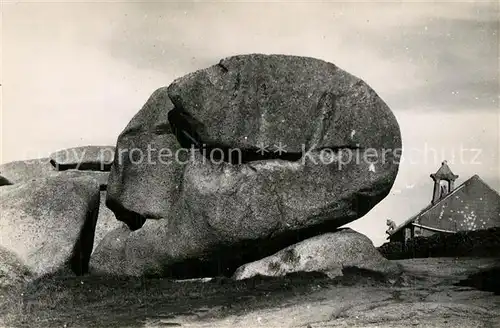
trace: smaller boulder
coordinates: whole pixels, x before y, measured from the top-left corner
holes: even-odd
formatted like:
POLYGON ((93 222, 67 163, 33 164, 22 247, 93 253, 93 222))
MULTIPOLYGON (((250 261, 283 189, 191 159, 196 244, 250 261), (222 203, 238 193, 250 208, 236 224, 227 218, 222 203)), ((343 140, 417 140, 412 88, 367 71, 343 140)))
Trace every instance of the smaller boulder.
POLYGON ((349 228, 334 232, 320 235, 290 246, 268 257, 239 267, 232 277, 237 280, 247 279, 256 276, 284 276, 291 273, 304 272, 318 272, 326 274, 330 278, 343 275, 342 270, 347 267, 354 267, 381 273, 390 277, 396 277, 402 272, 402 268, 397 264, 385 259, 374 246, 369 238, 349 228))
POLYGON ((85 146, 81 147, 76 147, 58 151, 50 155, 50 162, 58 171, 62 171, 70 169, 100 171, 110 171, 111 165, 114 159, 115 147, 109 146, 85 146))
POLYGON ((96 246, 92 254, 89 265, 91 274, 96 275, 114 275, 116 276, 125 275, 129 272, 128 267, 128 263, 126 260, 125 247, 128 239, 132 231, 128 227, 125 223, 120 222, 121 226, 106 234, 96 246))

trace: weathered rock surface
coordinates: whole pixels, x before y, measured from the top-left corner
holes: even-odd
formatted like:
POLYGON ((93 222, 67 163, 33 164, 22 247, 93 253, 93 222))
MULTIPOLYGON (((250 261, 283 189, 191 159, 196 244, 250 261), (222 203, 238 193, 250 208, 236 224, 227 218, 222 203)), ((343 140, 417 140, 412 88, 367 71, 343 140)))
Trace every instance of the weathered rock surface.
POLYGON ((89 263, 89 269, 91 274, 129 275, 134 276, 134 275, 138 276, 144 272, 133 273, 134 262, 127 260, 125 252, 126 243, 129 237, 131 230, 123 222, 121 226, 107 233, 98 244, 96 244, 89 263))
POLYGON ((120 135, 108 185, 107 204, 117 216, 133 230, 139 229, 147 219, 160 219, 129 235, 124 252, 132 259, 148 253, 148 262, 142 270, 167 266, 194 259, 215 260, 223 266, 240 265, 269 255, 300 240, 335 229, 364 215, 388 194, 398 171, 397 155, 402 144, 397 121, 388 107, 366 83, 329 63, 310 58, 287 56, 247 55, 224 59, 221 64, 190 74, 175 81, 167 88, 158 89, 120 135), (287 154, 257 156, 255 151, 261 143, 269 145, 287 144, 287 154), (209 161, 214 146, 226 151, 223 161, 209 161), (240 149, 242 161, 229 160, 227 149, 240 149), (202 150, 187 151, 181 147, 208 145, 202 150))
POLYGON ((180 151, 181 147, 171 129, 167 113, 173 107, 166 93, 166 87, 154 92, 144 106, 134 117, 118 138, 115 160, 112 166, 108 183, 107 205, 116 215, 118 219, 126 223, 133 229, 141 227, 146 217, 157 219, 163 218, 175 205, 179 201, 183 174, 186 158, 185 152, 180 151))
POLYGON ((342 275, 342 269, 346 267, 353 267, 377 272, 392 277, 396 277, 403 271, 398 265, 384 258, 377 250, 369 238, 350 229, 344 229, 337 232, 317 236, 288 247, 270 256, 255 262, 246 264, 237 269, 233 278, 239 280, 250 278, 258 275, 263 276, 283 276, 290 273, 303 272, 323 272, 331 278, 342 275))
POLYGON ((50 162, 57 170, 61 171, 69 169, 103 171, 109 171, 114 158, 115 147, 111 146, 83 146, 79 147, 71 148, 58 151, 50 155, 50 162))
POLYGON ((13 184, 7 179, 2 176, 0 176, 0 186, 9 185, 13 184))
POLYGON ((70 178, 58 176, 36 179, 30 182, 21 182, 14 185, 0 188, 0 196, 2 200, 0 207, 0 246, 16 255, 33 274, 37 276, 69 268, 76 274, 81 274, 88 271, 88 263, 93 245, 94 232, 99 206, 99 187, 94 179, 87 177, 70 178))
POLYGON ((57 171, 50 163, 50 158, 40 158, 28 160, 11 162, 0 165, 0 173, 13 184, 32 181, 36 179, 51 177, 60 177, 69 179, 77 177, 90 177, 99 183, 101 190, 105 190, 108 182, 109 172, 91 171, 83 171, 71 169, 63 171, 57 171))
POLYGON ((34 179, 47 177, 57 175, 57 171, 50 165, 50 158, 39 158, 36 159, 17 161, 6 163, 0 165, 0 174, 11 182, 15 184, 21 182, 28 182, 34 179))
POLYGON ((361 80, 330 63, 317 59, 295 56, 254 54, 230 57, 221 60, 219 64, 187 75, 176 80, 168 87, 168 94, 176 109, 190 119, 191 127, 202 142, 208 144, 222 145, 242 149, 258 149, 261 144, 270 146, 281 142, 287 144, 287 152, 297 153, 302 152, 303 148, 356 148, 393 149, 400 146, 399 128, 393 115, 387 106, 369 86, 361 80))

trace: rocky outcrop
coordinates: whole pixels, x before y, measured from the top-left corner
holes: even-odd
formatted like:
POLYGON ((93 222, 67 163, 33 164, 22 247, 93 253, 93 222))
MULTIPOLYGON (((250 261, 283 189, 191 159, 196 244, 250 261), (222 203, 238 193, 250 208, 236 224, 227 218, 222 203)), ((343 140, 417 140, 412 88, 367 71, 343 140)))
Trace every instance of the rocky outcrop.
POLYGON ((288 247, 266 258, 242 266, 236 270, 233 279, 240 280, 258 276, 284 276, 291 273, 304 272, 317 272, 324 273, 331 278, 342 275, 342 270, 347 267, 353 267, 378 272, 388 276, 396 277, 402 272, 402 268, 396 264, 384 258, 377 250, 369 238, 350 229, 346 229, 336 232, 317 236, 288 247))
POLYGON ((147 262, 142 269, 147 271, 188 261, 201 259, 227 266, 240 265, 269 255, 300 240, 335 229, 364 215, 387 195, 392 186, 398 170, 397 156, 401 146, 400 131, 396 120, 389 108, 367 84, 330 63, 310 58, 287 56, 246 55, 223 59, 220 64, 193 73, 176 80, 167 88, 158 89, 120 135, 108 185, 107 206, 133 230, 123 250, 131 262, 142 254, 148 254, 147 262), (287 149, 273 149, 285 143, 287 149), (160 220, 143 225, 147 219, 160 220), (262 145, 267 146, 261 153, 257 152, 262 145))
POLYGON ((50 155, 50 162, 57 170, 62 171, 69 169, 101 171, 109 171, 114 158, 115 148, 110 146, 84 146, 82 147, 78 147, 61 150, 50 155))
POLYGON ((20 161, 16 161, 3 164, 0 165, 0 174, 14 184, 32 181, 36 179, 41 179, 49 177, 60 177, 69 179, 77 177, 89 177, 95 180, 100 186, 101 190, 106 190, 109 174, 108 172, 94 171, 82 171, 73 169, 69 169, 64 171, 57 171, 50 163, 50 158, 39 158, 37 159, 33 159, 20 161))
POLYGON ((18 257, 22 263, 36 276, 52 273, 61 270, 69 269, 76 274, 82 274, 88 271, 88 263, 93 245, 94 233, 99 207, 99 187, 95 180, 89 177, 76 177, 57 176, 36 179, 28 182, 20 182, 14 185, 0 188, 0 197, 2 201, 0 205, 0 246, 18 257))

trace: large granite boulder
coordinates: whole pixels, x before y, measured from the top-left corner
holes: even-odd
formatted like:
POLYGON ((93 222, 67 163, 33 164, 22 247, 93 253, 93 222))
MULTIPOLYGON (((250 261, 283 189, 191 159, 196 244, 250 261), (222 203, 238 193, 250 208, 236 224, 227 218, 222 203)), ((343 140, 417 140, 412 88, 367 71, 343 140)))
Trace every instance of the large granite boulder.
POLYGON ((47 157, 48 158, 41 158, 26 160, 16 161, 3 164, 0 165, 0 174, 13 184, 33 181, 36 179, 51 177, 73 178, 78 177, 89 177, 95 180, 100 186, 101 190, 106 190, 109 176, 109 172, 69 169, 62 171, 58 171, 51 163, 51 159, 47 157))
POLYGON ((76 274, 82 274, 88 271, 88 263, 93 245, 94 233, 99 207, 100 198, 99 187, 95 180, 89 177, 80 177, 70 178, 58 176, 36 179, 30 182, 21 182, 14 185, 0 188, 0 196, 2 200, 0 204, 0 246, 18 257, 35 277, 46 274, 69 269, 76 274))
POLYGON ((244 265, 237 269, 233 277, 236 281, 257 276, 283 276, 291 273, 304 272, 323 272, 331 278, 342 275, 342 270, 346 267, 353 267, 378 272, 390 278, 395 278, 402 272, 402 268, 397 264, 386 259, 378 252, 369 238, 351 229, 343 229, 337 232, 329 233, 310 238, 286 248, 266 258, 244 265))
POLYGON ((69 169, 103 171, 109 171, 114 158, 115 148, 110 146, 81 146, 83 147, 78 147, 60 150, 50 155, 50 162, 57 170, 61 171, 69 169))
POLYGON ((108 185, 107 205, 133 230, 120 252, 134 262, 142 254, 149 254, 141 270, 147 271, 200 259, 215 262, 224 267, 236 266, 261 258, 306 238, 335 229, 364 215, 388 194, 396 177, 401 145, 399 126, 390 109, 366 83, 330 63, 310 58, 275 55, 248 55, 226 58, 218 64, 177 79, 167 88, 158 89, 120 135, 108 185), (148 218, 160 221, 143 224, 148 218))

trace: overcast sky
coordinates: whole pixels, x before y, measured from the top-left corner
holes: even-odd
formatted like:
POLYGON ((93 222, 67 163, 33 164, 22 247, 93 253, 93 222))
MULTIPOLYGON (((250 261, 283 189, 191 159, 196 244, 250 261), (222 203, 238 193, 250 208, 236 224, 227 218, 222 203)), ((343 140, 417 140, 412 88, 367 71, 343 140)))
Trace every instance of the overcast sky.
POLYGON ((454 173, 460 176, 458 184, 477 172, 492 188, 500 190, 499 135, 499 7, 495 2, 471 3, 443 2, 436 4, 422 2, 406 3, 313 3, 290 1, 270 4, 254 2, 136 3, 122 1, 103 3, 81 2, 4 3, 2 10, 1 88, 2 92, 2 146, 0 162, 42 157, 62 148, 92 144, 115 144, 117 136, 154 90, 191 71, 215 64, 223 57, 246 53, 278 53, 311 56, 331 62, 366 81, 394 111, 402 131, 404 152, 400 172, 390 196, 363 218, 352 224, 354 228, 368 235, 377 245, 384 240, 385 220, 390 218, 399 223, 427 205, 431 198, 432 184, 429 174, 435 172, 443 159, 447 159, 454 173))

